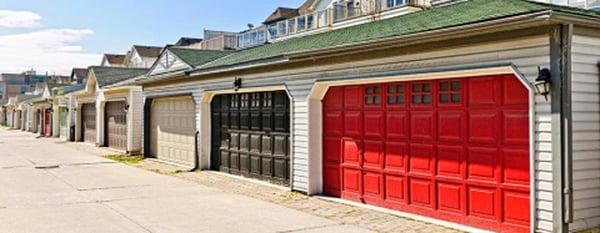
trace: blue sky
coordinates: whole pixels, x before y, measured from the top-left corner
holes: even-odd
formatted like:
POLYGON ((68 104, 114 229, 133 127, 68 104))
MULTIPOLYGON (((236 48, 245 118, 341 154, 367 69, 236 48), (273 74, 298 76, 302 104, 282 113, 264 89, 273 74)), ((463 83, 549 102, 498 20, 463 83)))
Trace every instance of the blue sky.
MULTIPOLYGON (((100 54, 105 53, 124 53, 132 44, 155 45, 162 45, 175 42, 180 36, 201 37, 203 29, 211 29, 237 31, 245 29, 248 23, 259 24, 278 6, 298 7, 304 0, 241 0, 219 1, 197 0, 147 0, 143 1, 111 0, 98 1, 80 0, 0 0, 0 11, 4 11, 6 22, 8 16, 15 18, 7 23, 2 23, 3 18, 0 12, 0 42, 10 41, 0 46, 0 54, 10 52, 21 46, 17 42, 34 37, 41 50, 57 45, 62 47, 50 51, 61 51, 66 50, 76 53, 100 54), (30 24, 23 24, 28 17, 30 24), (49 39, 54 37, 60 38, 55 40, 49 39), (43 36, 47 39, 36 39, 43 36), (16 21, 21 23, 9 23, 16 21)), ((0 61, 0 72, 15 71, 28 65, 19 63, 13 68, 0 61)), ((54 71, 51 63, 38 67, 35 63, 27 66, 54 71)), ((38 51, 30 56, 45 56, 45 51, 38 51)), ((11 59, 4 54, 0 59, 11 59)), ((40 62, 38 58, 31 63, 40 62)))

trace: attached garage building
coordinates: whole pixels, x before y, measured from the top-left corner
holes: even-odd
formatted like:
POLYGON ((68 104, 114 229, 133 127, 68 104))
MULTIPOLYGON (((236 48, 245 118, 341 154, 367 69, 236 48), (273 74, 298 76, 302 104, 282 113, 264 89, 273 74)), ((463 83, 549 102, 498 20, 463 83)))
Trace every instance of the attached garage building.
POLYGON ((161 93, 192 96, 195 103, 199 166, 204 169, 216 169, 231 173, 243 173, 241 162, 247 154, 250 161, 247 170, 252 170, 252 154, 266 148, 257 137, 266 135, 257 130, 237 131, 230 121, 244 112, 252 113, 252 94, 283 90, 289 97, 289 184, 291 189, 312 194, 322 194, 393 209, 406 216, 444 221, 444 225, 466 230, 481 229, 505 232, 546 232, 575 231, 600 226, 600 133, 599 92, 600 32, 599 15, 588 11, 546 5, 520 0, 472 0, 455 4, 323 33, 295 38, 237 52, 211 62, 148 76, 136 82, 143 85, 145 98, 160 97, 161 93), (534 84, 538 76, 545 77, 537 68, 549 70, 551 89, 546 97, 535 91, 534 84))
MULTIPOLYGON (((170 163, 190 168, 197 167, 198 142, 197 137, 198 132, 197 117, 199 96, 188 89, 183 91, 179 88, 165 88, 161 85, 154 86, 144 86, 145 109, 144 114, 144 156, 151 157, 170 163)), ((217 51, 196 49, 173 46, 166 48, 150 70, 148 76, 161 79, 166 78, 183 76, 185 71, 218 58, 229 55, 232 51, 217 51)), ((136 79, 130 83, 137 83, 136 79)), ((123 85, 128 85, 126 81, 123 85)))
POLYGON ((135 86, 116 86, 118 83, 126 81, 147 73, 148 69, 93 66, 89 68, 87 73, 88 77, 83 89, 68 94, 67 97, 75 97, 77 104, 77 118, 76 131, 78 141, 84 141, 93 143, 99 146, 107 146, 128 153, 139 153, 141 150, 141 132, 142 120, 141 87, 135 86))

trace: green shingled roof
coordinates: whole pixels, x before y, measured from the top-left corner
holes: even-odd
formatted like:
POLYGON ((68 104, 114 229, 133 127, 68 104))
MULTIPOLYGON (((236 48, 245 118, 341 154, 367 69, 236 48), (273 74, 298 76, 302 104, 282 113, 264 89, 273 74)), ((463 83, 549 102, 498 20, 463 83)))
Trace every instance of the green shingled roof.
POLYGON ((82 84, 71 85, 73 86, 68 86, 64 88, 64 92, 63 92, 65 95, 71 93, 76 92, 85 88, 85 83, 80 83, 82 84))
POLYGON ((17 103, 26 102, 24 101, 32 100, 38 98, 39 98, 43 95, 32 95, 24 94, 20 94, 16 96, 17 103))
POLYGON ((170 47, 167 49, 190 66, 195 67, 206 64, 207 63, 230 54, 234 53, 236 51, 223 51, 209 50, 188 48, 178 47, 170 47))
POLYGON ((470 0, 464 2, 428 10, 420 11, 396 17, 327 32, 290 39, 262 46, 240 51, 199 67, 199 69, 209 69, 218 67, 227 66, 280 57, 299 52, 317 51, 322 49, 397 36, 401 36, 439 29, 475 23, 513 16, 550 10, 573 14, 582 15, 600 18, 600 14, 591 11, 574 8, 545 4, 523 0, 470 0))
POLYGON ((149 69, 132 68, 112 67, 92 66, 91 70, 94 74, 96 78, 97 83, 100 88, 113 84, 143 75, 147 73, 149 69))

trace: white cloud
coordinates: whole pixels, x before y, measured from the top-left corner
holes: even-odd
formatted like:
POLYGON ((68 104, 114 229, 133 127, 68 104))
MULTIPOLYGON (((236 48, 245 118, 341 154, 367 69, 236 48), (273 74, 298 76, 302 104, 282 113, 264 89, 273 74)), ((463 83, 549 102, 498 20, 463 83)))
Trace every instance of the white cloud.
POLYGON ((41 16, 33 12, 25 11, 0 10, 0 27, 19 28, 32 28, 41 26, 40 20, 41 16))
POLYGON ((85 38, 94 34, 93 30, 85 29, 81 30, 69 29, 46 29, 27 33, 6 35, 0 36, 0 72, 19 72, 33 68, 39 72, 43 72, 47 71, 52 74, 70 74, 72 67, 86 67, 100 62, 101 58, 101 54, 87 53, 79 43, 85 38))

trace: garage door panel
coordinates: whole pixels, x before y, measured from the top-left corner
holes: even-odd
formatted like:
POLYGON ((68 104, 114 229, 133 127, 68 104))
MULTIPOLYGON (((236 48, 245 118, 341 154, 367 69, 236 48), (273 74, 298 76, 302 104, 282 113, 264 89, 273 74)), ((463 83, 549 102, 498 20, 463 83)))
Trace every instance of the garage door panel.
POLYGON ((362 137, 363 130, 362 113, 361 111, 346 111, 344 114, 344 134, 348 136, 361 137, 362 137))
POLYGON ((435 137, 435 120, 433 111, 415 111, 411 112, 410 119, 411 119, 410 123, 411 127, 410 126, 411 132, 411 139, 416 140, 433 140, 435 137))
POLYGON ((404 176, 386 174, 385 177, 385 182, 386 200, 399 203, 405 203, 406 201, 406 189, 405 191, 406 184, 406 180, 404 176))
POLYGON ((437 195, 438 199, 437 200, 439 209, 443 211, 457 214, 461 214, 466 213, 465 208, 466 208, 465 201, 466 200, 465 195, 464 186, 460 183, 438 182, 437 187, 437 191, 438 191, 437 195))
POLYGON ((433 208, 433 185, 431 180, 412 178, 408 181, 410 182, 409 188, 410 196, 410 203, 422 207, 433 208))
POLYGON ((503 139, 505 144, 520 145, 527 145, 529 141, 529 120, 528 111, 524 110, 504 110, 503 113, 503 119, 502 123, 503 127, 503 139))
POLYGON ((498 194, 496 189, 483 187, 469 187, 468 190, 469 202, 468 215, 474 216, 493 221, 497 219, 498 210, 496 206, 496 199, 498 198, 498 194))
POLYGON ((363 167, 368 168, 372 168, 380 170, 384 167, 384 147, 383 142, 379 141, 365 141, 364 143, 363 162, 363 167))
POLYGON ((502 156, 503 160, 502 167, 503 165, 503 182, 509 184, 530 185, 530 171, 529 156, 529 151, 525 150, 505 149, 502 156))
POLYGON ((492 230, 520 232, 529 230, 529 208, 522 208, 530 205, 529 98, 529 92, 516 77, 502 75, 458 79, 358 85, 331 88, 323 101, 323 159, 324 191, 328 194, 366 203, 429 216, 492 230))
POLYGON ((495 106, 499 104, 499 89, 497 79, 496 77, 485 77, 481 78, 477 78, 469 79, 468 85, 469 89, 468 96, 469 106, 495 106))
POLYGON ((359 166, 360 164, 360 160, 361 156, 360 149, 362 146, 360 142, 354 140, 349 138, 346 138, 342 140, 342 157, 343 161, 342 161, 345 166, 350 165, 359 166))
POLYGON ((363 172, 364 192, 363 197, 367 203, 383 203, 384 193, 383 194, 384 187, 383 174, 378 172, 363 172))
POLYGON ((410 146, 410 157, 409 161, 410 165, 410 173, 418 173, 426 175, 431 175, 433 166, 432 161, 434 154, 434 149, 432 145, 414 144, 410 146))
POLYGON ((496 148, 479 148, 475 147, 469 149, 467 156, 467 179, 471 180, 479 180, 491 182, 497 182, 497 161, 499 154, 496 148))
POLYGON ((364 114, 364 137, 366 138, 379 139, 383 139, 385 136, 385 121, 384 112, 382 111, 366 111, 364 114))
POLYGON ((157 158, 166 161, 187 166, 192 166, 195 159, 195 106, 192 97, 172 97, 168 98, 162 98, 154 99, 152 103, 152 113, 151 117, 152 135, 152 141, 151 154, 157 158))
POLYGON ((218 113, 221 117, 220 122, 212 124, 213 151, 220 151, 221 156, 220 160, 211 161, 211 167, 217 167, 223 172, 271 181, 281 184, 289 184, 289 160, 289 99, 284 91, 262 92, 235 94, 218 95, 213 98, 210 109, 213 114, 218 113), (218 145, 226 143, 226 147, 218 145), (223 153, 227 151, 227 157, 223 153))
POLYGON ((503 194, 504 221, 521 225, 527 225, 530 221, 530 208, 525 208, 529 206, 529 194, 525 192, 505 191, 503 194))
POLYGON ((386 125, 387 135, 386 135, 388 139, 404 139, 408 138, 408 131, 409 127, 408 112, 406 111, 388 111, 386 115, 386 125))
POLYGON ((386 145, 385 163, 385 167, 387 171, 404 172, 406 167, 406 161, 408 157, 408 153, 407 144, 405 143, 388 142, 386 145))
POLYGON ((343 183, 342 192, 346 195, 351 197, 358 198, 361 196, 361 187, 362 185, 361 172, 359 169, 347 168, 343 168, 342 171, 342 179, 343 183))
POLYGON ((503 102, 504 106, 527 106, 529 102, 529 95, 527 89, 523 88, 524 84, 517 78, 506 77, 502 79, 504 88, 502 92, 503 102))
POLYGON ((463 179, 464 173, 464 152, 462 146, 456 146, 438 145, 437 158, 436 160, 437 164, 437 175, 442 177, 446 177, 459 179, 463 179))
POLYGON ((465 138, 464 135, 465 124, 464 123, 466 118, 464 111, 438 111, 438 130, 437 134, 439 138, 437 140, 444 142, 463 142, 465 138))

